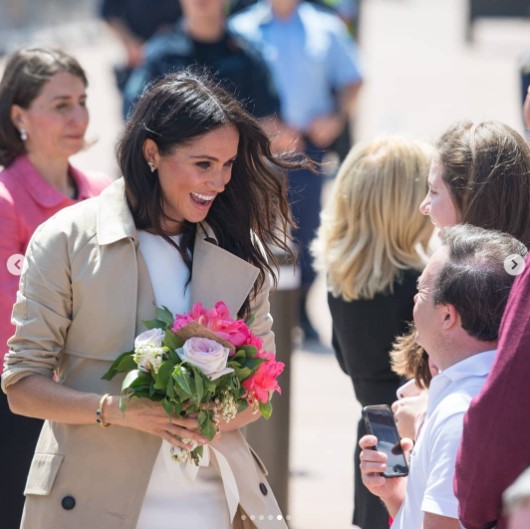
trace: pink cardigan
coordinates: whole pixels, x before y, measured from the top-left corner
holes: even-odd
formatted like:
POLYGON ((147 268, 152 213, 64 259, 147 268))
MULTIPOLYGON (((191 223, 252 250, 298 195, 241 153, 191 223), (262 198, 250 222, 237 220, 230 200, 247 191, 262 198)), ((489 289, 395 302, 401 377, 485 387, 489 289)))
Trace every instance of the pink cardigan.
POLYGON ((0 173, 0 344, 0 373, 3 368, 3 358, 7 350, 6 342, 14 333, 14 328, 10 323, 12 308, 15 301, 20 277, 9 272, 7 263, 10 256, 17 254, 25 254, 29 241, 37 226, 61 209, 74 203, 97 195, 112 181, 102 174, 85 174, 70 165, 69 170, 77 186, 78 198, 74 200, 64 195, 47 183, 40 175, 26 156, 21 156, 0 173))

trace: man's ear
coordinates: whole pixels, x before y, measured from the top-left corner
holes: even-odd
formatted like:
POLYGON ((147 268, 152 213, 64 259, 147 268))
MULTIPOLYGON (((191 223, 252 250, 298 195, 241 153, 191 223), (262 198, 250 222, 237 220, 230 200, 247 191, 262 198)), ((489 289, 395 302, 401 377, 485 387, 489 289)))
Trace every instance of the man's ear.
POLYGON ((460 316, 458 312, 454 306, 450 304, 444 304, 440 306, 442 313, 442 327, 444 330, 448 330, 452 328, 456 325, 460 325, 460 316))

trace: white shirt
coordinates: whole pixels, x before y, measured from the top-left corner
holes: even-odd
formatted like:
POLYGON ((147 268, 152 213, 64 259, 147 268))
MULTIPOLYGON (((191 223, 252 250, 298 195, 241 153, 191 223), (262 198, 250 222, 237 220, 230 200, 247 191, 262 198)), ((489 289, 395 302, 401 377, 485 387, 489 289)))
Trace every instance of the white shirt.
POLYGON ((453 491, 453 485, 456 457, 462 434, 463 418, 473 397, 477 395, 485 382, 497 352, 493 350, 476 354, 448 368, 433 378, 430 386, 426 420, 411 455, 410 467, 405 498, 401 507, 393 522, 392 529, 422 529, 424 512, 458 519, 458 503, 453 491))

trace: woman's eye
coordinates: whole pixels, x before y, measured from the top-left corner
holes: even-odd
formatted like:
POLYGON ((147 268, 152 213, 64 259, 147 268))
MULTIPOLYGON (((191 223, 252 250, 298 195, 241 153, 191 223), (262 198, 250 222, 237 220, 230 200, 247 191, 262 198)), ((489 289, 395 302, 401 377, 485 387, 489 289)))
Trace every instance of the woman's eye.
POLYGON ((198 162, 196 165, 204 169, 206 169, 210 167, 210 162, 206 161, 201 161, 203 162, 198 162))

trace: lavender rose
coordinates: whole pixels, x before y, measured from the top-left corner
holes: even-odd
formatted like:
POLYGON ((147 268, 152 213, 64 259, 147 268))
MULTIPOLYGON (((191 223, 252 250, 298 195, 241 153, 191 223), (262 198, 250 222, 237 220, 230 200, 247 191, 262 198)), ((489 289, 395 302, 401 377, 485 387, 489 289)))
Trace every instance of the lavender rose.
POLYGON ((227 368, 226 366, 230 350, 217 342, 206 338, 196 337, 187 339, 182 348, 175 350, 183 361, 186 361, 200 369, 210 380, 214 380, 226 374, 233 372, 233 368, 227 368))

